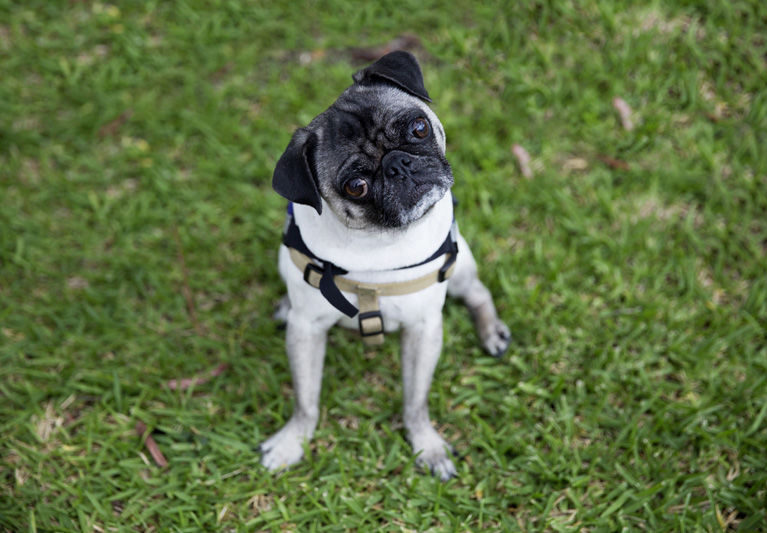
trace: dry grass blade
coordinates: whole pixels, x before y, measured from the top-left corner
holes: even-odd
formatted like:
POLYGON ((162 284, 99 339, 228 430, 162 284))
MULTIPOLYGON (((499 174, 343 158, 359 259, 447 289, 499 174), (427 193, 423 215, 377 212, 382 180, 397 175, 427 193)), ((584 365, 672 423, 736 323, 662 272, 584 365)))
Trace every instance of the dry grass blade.
POLYGON ((151 434, 147 433, 147 427, 142 421, 137 421, 135 427, 136 433, 141 437, 145 436, 145 444, 150 454, 155 462, 159 467, 164 468, 168 466, 168 463, 151 434))
POLYGON ((98 132, 99 137, 103 139, 103 138, 117 135, 121 129, 133 115, 133 109, 127 109, 115 118, 101 127, 98 132))
POLYGON ((350 49, 351 58, 356 62, 371 62, 376 60, 388 53, 397 50, 404 50, 413 51, 421 47, 421 42, 420 38, 412 34, 403 34, 380 46, 363 47, 350 49))
POLYGON ((520 171, 524 177, 529 179, 533 177, 533 173, 532 169, 530 165, 531 161, 531 157, 525 148, 518 144, 514 144, 512 147, 512 153, 515 157, 517 161, 520 171))
POLYGON ((175 379, 169 380, 167 383, 168 388, 172 390, 186 390, 193 386, 200 385, 206 383, 211 379, 223 373, 228 368, 228 364, 223 363, 201 375, 189 378, 175 379))
POLYGON ((613 107, 615 108, 619 116, 621 123, 622 127, 627 131, 632 131, 634 128, 634 124, 631 117, 632 115, 632 111, 630 107, 625 100, 619 97, 615 97, 612 102, 613 107))

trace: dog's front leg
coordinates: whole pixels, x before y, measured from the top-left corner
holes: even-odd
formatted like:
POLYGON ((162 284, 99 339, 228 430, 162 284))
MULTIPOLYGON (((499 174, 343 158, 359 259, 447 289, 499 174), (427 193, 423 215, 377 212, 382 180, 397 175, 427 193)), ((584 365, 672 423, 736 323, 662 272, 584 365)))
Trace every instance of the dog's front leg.
POLYGON ((261 463, 270 470, 277 470, 285 468, 299 461, 303 455, 303 442, 311 438, 318 422, 319 412, 319 401, 328 325, 301 316, 292 309, 288 314, 286 337, 286 348, 291 369, 295 398, 294 412, 284 427, 261 445, 262 456, 261 463))
POLYGON ((428 410, 428 394, 432 378, 442 348, 442 313, 435 313, 423 321, 407 325, 402 331, 402 361, 404 408, 404 422, 408 437, 417 456, 416 464, 429 468, 433 474, 438 476, 444 481, 456 475, 456 470, 449 456, 452 452, 452 448, 437 432, 431 425, 428 410))
POLYGON ((454 276, 448 281, 448 295, 462 299, 473 317, 476 329, 485 350, 494 357, 500 357, 507 349, 511 340, 511 335, 509 329, 498 317, 491 293, 479 279, 475 260, 464 238, 459 233, 458 240, 458 247, 459 251, 454 276))

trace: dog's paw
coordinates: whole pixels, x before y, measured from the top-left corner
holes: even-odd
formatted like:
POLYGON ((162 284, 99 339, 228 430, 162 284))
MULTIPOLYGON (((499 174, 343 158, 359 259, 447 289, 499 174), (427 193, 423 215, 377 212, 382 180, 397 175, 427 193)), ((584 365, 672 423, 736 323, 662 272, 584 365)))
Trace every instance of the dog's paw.
POLYGON ((292 427, 288 424, 277 433, 265 441, 260 446, 260 450, 262 454, 261 463, 264 467, 271 471, 278 471, 283 470, 300 461, 303 456, 303 442, 306 437, 299 431, 292 427))
POLYGON ((480 332, 482 346, 487 352, 494 357, 499 357, 503 355, 508 348, 511 341, 511 336, 509 328, 502 322, 497 319, 483 326, 480 332))
POLYGON ((430 427, 431 431, 426 434, 413 439, 413 447, 417 455, 416 462, 418 466, 428 470, 435 476, 439 477, 441 481, 446 481, 455 476, 457 472, 455 467, 450 457, 454 453, 452 447, 430 427))

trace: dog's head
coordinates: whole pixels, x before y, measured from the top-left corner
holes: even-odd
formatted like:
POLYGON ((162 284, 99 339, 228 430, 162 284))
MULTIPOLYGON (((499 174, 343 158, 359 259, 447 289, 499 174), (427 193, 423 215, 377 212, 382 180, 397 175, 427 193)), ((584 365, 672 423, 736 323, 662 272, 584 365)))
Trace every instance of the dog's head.
POLYGON ((326 110, 305 127, 297 130, 274 169, 273 188, 288 200, 313 207, 321 215, 324 203, 350 228, 396 228, 403 227, 422 217, 453 185, 453 176, 445 155, 445 133, 441 123, 425 102, 431 101, 424 86, 421 70, 415 58, 407 52, 397 51, 386 55, 373 64, 353 75, 354 83, 326 110))

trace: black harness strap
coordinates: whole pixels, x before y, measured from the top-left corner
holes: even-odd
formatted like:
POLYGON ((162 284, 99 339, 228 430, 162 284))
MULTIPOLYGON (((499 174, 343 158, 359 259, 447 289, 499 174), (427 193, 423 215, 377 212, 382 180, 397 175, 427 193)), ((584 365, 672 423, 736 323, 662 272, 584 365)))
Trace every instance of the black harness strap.
MULTIPOLYGON (((287 229, 283 236, 283 242, 287 247, 295 249, 313 259, 322 263, 322 268, 312 264, 308 268, 312 267, 321 273, 321 279, 319 285, 319 289, 322 295, 335 307, 340 311, 350 317, 354 317, 358 313, 358 309, 345 298, 334 282, 334 276, 348 273, 349 272, 326 260, 320 258, 311 252, 302 239, 300 231, 294 220, 292 202, 288 206, 288 222, 287 229)), ((308 273, 304 272, 305 280, 308 273)))

